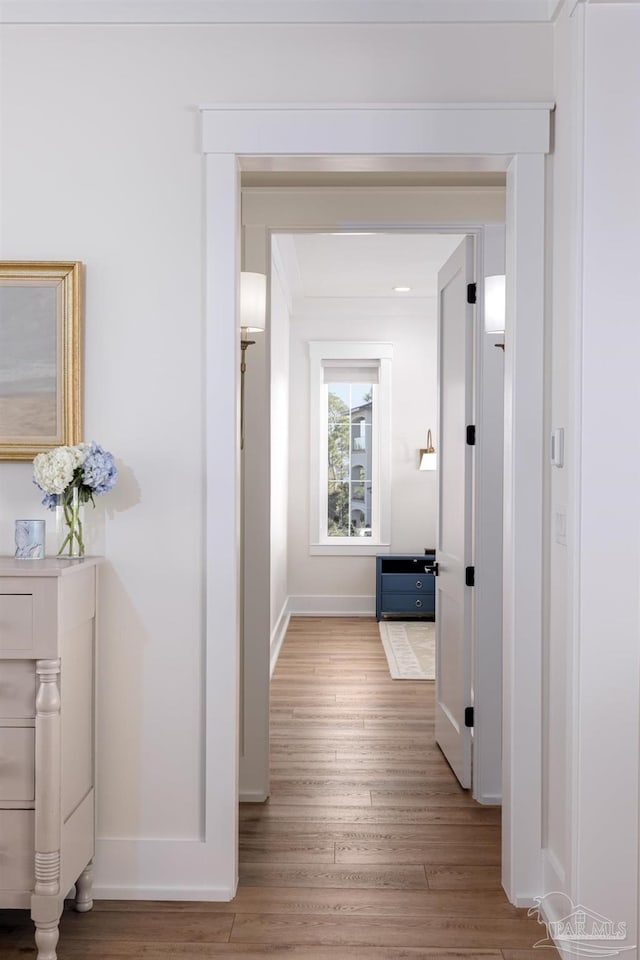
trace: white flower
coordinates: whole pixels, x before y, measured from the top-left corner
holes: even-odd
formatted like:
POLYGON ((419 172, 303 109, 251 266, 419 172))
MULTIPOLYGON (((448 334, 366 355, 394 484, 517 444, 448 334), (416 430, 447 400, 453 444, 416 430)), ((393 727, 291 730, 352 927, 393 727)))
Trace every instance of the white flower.
POLYGON ((91 443, 86 442, 82 442, 75 446, 66 448, 71 451, 74 456, 75 463, 74 466, 77 467, 83 464, 91 448, 91 443))
POLYGON ((38 486, 47 494, 62 494, 73 480, 74 470, 83 462, 86 456, 86 451, 79 448, 87 446, 83 444, 76 447, 60 446, 46 453, 38 454, 34 460, 34 478, 38 486))

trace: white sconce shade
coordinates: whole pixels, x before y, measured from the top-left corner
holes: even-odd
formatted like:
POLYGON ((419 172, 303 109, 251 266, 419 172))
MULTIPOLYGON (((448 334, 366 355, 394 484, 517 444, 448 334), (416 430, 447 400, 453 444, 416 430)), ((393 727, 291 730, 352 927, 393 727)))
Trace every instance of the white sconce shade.
POLYGON ((240 279, 240 323, 243 334, 261 332, 265 330, 266 304, 266 275, 258 273, 242 271, 240 279))
POLYGON ((506 298, 506 279, 505 274, 485 277, 485 332, 491 334, 503 334, 505 330, 506 298))
POLYGON ((436 470, 436 452, 433 444, 431 430, 428 430, 427 439, 427 447, 419 450, 419 470, 421 471, 425 470, 434 471, 436 470))

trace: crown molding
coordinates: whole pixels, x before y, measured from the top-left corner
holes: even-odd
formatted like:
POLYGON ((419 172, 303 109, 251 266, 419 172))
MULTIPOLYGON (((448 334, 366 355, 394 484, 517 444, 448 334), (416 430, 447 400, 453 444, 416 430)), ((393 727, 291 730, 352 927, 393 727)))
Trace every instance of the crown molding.
POLYGON ((613 4, 613 3, 625 5, 640 3, 640 0, 553 0, 555 8, 553 14, 552 19, 556 19, 561 8, 566 5, 567 15, 572 18, 578 8, 587 6, 613 4))
POLYGON ((390 24, 443 23, 550 22, 560 0, 0 0, 0 23, 15 24, 48 23, 167 23, 371 23, 390 24))

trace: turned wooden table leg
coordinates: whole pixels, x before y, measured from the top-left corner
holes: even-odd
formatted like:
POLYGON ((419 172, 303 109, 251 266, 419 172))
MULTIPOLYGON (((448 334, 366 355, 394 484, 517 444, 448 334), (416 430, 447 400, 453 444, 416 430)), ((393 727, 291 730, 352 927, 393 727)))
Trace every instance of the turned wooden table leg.
POLYGON ((93 907, 92 891, 93 879, 93 860, 91 860, 76 882, 76 887, 75 908, 77 912, 89 912, 93 907))
POLYGON ((56 948, 59 936, 59 921, 55 921, 44 923, 36 922, 35 941, 38 949, 37 960, 56 960, 57 957, 56 948))
POLYGON ((31 905, 32 918, 36 927, 35 938, 38 949, 38 960, 56 960, 56 946, 58 941, 60 908, 58 902, 60 891, 61 859, 61 767, 60 763, 61 743, 60 659, 43 659, 36 662, 37 690, 35 723, 36 727, 35 753, 37 774, 35 792, 36 807, 35 822, 35 884, 31 905))

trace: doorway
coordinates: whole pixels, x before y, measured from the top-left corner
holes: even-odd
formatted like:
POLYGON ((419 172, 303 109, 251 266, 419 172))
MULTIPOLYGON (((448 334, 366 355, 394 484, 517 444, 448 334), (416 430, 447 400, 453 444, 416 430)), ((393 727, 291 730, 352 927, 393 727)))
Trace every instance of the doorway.
POLYGON ((207 486, 209 502, 226 502, 230 508, 227 517, 209 515, 207 537, 210 570, 223 551, 229 565, 209 582, 207 605, 211 613, 207 670, 207 772, 206 815, 218 871, 233 895, 237 873, 236 831, 238 699, 237 695, 239 603, 237 402, 238 377, 233 360, 238 353, 235 319, 239 268, 239 164, 244 156, 270 164, 297 164, 306 154, 310 168, 355 163, 413 165, 432 161, 449 170, 476 163, 483 169, 507 170, 507 323, 506 374, 505 567, 504 618, 505 629, 503 755, 505 814, 503 837, 503 883, 513 903, 528 903, 540 889, 540 693, 542 452, 542 345, 544 238, 544 155, 549 149, 549 107, 539 104, 523 108, 484 104, 478 107, 418 105, 398 107, 273 107, 256 118, 256 109, 207 109, 204 114, 207 192, 206 210, 209 342, 207 346, 208 404, 218 412, 215 431, 208 436, 207 486), (219 636, 232 640, 221 646, 219 636))
MULTIPOLYGON (((258 385, 253 400, 257 413, 247 452, 255 456, 256 469, 247 469, 248 508, 254 512, 264 479, 256 464, 271 465, 271 556, 260 555, 263 567, 271 570, 270 611, 256 611, 254 590, 245 591, 245 617, 250 620, 248 670, 259 679, 257 688, 249 676, 243 699, 248 733, 244 746, 255 753, 241 760, 241 800, 264 800, 268 793, 268 770, 259 748, 267 755, 266 722, 255 710, 256 698, 263 695, 264 676, 256 667, 266 622, 270 622, 271 670, 290 615, 372 615, 375 610, 375 555, 381 553, 417 553, 434 546, 436 537, 436 473, 418 471, 418 452, 430 429, 435 433, 437 411, 436 282, 438 269, 462 240, 463 224, 429 230, 416 227, 341 232, 336 229, 287 233, 280 225, 272 234, 271 318, 262 353, 251 365, 258 385), (377 518, 371 534, 319 543, 319 491, 328 485, 318 480, 327 458, 317 451, 320 406, 309 415, 310 402, 321 388, 309 368, 310 342, 327 350, 334 339, 336 349, 348 345, 354 357, 382 340, 390 346, 388 384, 373 388, 387 394, 393 420, 382 460, 388 472, 377 477, 368 495, 381 485, 389 488, 376 499, 391 516, 381 537, 377 518), (271 419, 264 410, 270 378, 273 382, 271 419), (258 368, 261 361, 270 368, 264 376, 258 368)), ((473 742, 475 775, 473 796, 484 804, 501 802, 500 740, 501 556, 499 550, 484 570, 480 589, 465 592, 478 595, 474 624, 481 657, 476 657, 473 692, 484 704, 473 742)), ((477 410, 483 457, 475 471, 478 494, 474 510, 485 523, 476 523, 475 550, 483 558, 488 550, 483 538, 499 539, 502 505, 502 364, 494 345, 499 338, 487 336, 481 326, 481 306, 468 322, 477 344, 477 410)), ((478 252, 474 275, 504 271, 504 228, 499 223, 469 228, 478 252)), ((319 202, 330 220, 333 197, 323 190, 320 202, 311 190, 305 195, 294 191, 300 222, 319 202)), ((255 568, 261 544, 254 517, 247 528, 244 560, 255 568)), ((353 461, 364 462, 362 453, 350 452, 339 473, 348 480, 331 488, 346 501, 353 461)), ((342 213, 359 200, 358 188, 338 194, 342 213)), ((243 194, 247 222, 252 222, 252 203, 264 206, 265 197, 243 194)), ((250 244, 250 257, 268 244, 269 228, 264 227, 261 241, 250 244)), ((287 196, 281 190, 269 216, 275 223, 287 196)), ((380 217, 375 194, 368 193, 369 218, 380 217)), ((500 220, 504 209, 496 200, 491 214, 500 220)), ((356 438, 354 444, 370 449, 366 438, 356 438)), ((433 202, 424 195, 417 205, 433 202)), ((472 669, 469 654, 467 682, 472 669)))

